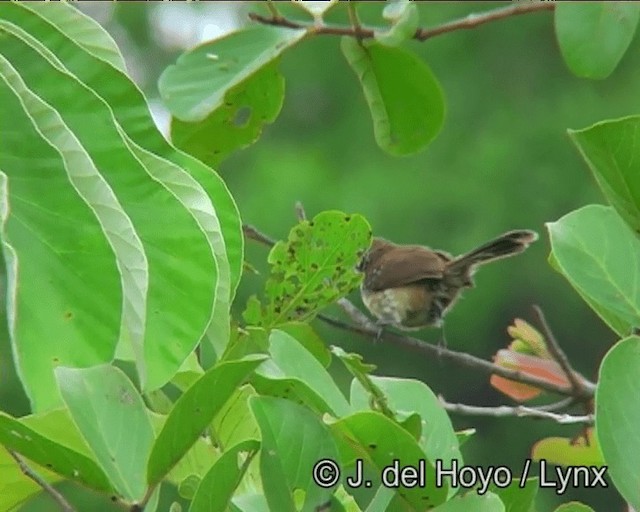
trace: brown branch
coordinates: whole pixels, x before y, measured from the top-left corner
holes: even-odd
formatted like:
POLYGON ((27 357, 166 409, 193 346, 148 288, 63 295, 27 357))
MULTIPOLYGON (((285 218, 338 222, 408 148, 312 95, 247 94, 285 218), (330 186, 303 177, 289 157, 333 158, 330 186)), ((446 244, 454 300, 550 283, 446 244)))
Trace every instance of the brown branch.
POLYGON ((589 387, 589 383, 572 368, 568 358, 558 342, 550 328, 542 311, 539 306, 534 305, 533 310, 539 324, 547 341, 547 348, 550 354, 562 369, 570 383, 574 391, 575 396, 585 396, 585 388, 589 387))
POLYGON ((67 501, 65 497, 31 468, 27 464, 21 455, 12 450, 8 449, 6 450, 16 462, 24 475, 36 483, 40 487, 42 488, 45 493, 49 494, 64 512, 75 512, 75 508, 67 501))
MULTIPOLYGON (((413 38, 419 41, 423 41, 439 35, 460 30, 471 29, 484 24, 514 16, 545 10, 553 10, 555 6, 554 2, 541 1, 543 2, 520 3, 503 8, 493 10, 479 14, 470 14, 464 18, 456 20, 431 28, 418 28, 413 38)), ((373 38, 376 30, 362 27, 358 24, 354 26, 335 26, 312 24, 294 21, 280 16, 264 16, 257 13, 249 13, 249 18, 256 22, 268 25, 285 27, 293 29, 307 29, 311 35, 335 35, 355 37, 359 39, 366 39, 373 38)))
POLYGON ((594 421, 594 415, 590 414, 577 416, 564 413, 557 413, 538 407, 514 406, 481 407, 468 405, 459 403, 449 403, 440 397, 440 401, 445 410, 452 413, 469 416, 512 417, 529 417, 552 420, 560 424, 580 424, 593 425, 594 421))
MULTIPOLYGON (((353 323, 349 323, 321 314, 317 315, 317 318, 332 326, 367 337, 371 340, 380 339, 427 355, 431 357, 440 358, 490 374, 494 374, 518 382, 531 385, 543 390, 580 400, 593 398, 595 391, 595 384, 585 380, 580 392, 572 387, 559 386, 544 379, 533 376, 520 371, 498 365, 467 353, 454 351, 445 347, 431 344, 417 338, 399 334, 387 330, 380 332, 379 326, 373 322, 348 300, 344 298, 338 301, 338 305, 345 311, 353 323)), ((252 226, 243 225, 243 231, 246 237, 269 247, 274 245, 275 241, 252 226)))
POLYGON ((541 1, 543 2, 519 3, 503 8, 493 10, 479 14, 470 14, 464 18, 450 22, 428 29, 418 29, 413 37, 420 41, 424 41, 438 35, 464 29, 471 29, 483 24, 504 19, 509 17, 545 10, 553 10, 555 6, 554 2, 541 1))
MULTIPOLYGON (((531 385, 537 388, 550 392, 581 399, 590 398, 594 396, 589 387, 585 389, 584 396, 576 397, 573 389, 557 385, 544 379, 529 375, 523 372, 501 366, 464 352, 458 352, 445 347, 431 344, 417 338, 398 334, 388 331, 384 331, 380 334, 379 339, 404 347, 435 358, 440 358, 490 374, 495 374, 514 381, 531 385)), ((379 333, 379 327, 370 320, 367 326, 348 323, 325 315, 318 315, 319 319, 335 327, 369 337, 374 340, 379 333)))

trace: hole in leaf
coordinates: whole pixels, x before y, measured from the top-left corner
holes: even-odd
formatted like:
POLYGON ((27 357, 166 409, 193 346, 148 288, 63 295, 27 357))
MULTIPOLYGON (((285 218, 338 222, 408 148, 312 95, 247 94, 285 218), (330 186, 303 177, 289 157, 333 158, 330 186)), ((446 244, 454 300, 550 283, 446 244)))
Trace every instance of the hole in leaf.
POLYGON ((235 114, 232 122, 235 128, 240 128, 246 127, 250 119, 252 111, 252 108, 248 106, 244 106, 237 110, 235 114))

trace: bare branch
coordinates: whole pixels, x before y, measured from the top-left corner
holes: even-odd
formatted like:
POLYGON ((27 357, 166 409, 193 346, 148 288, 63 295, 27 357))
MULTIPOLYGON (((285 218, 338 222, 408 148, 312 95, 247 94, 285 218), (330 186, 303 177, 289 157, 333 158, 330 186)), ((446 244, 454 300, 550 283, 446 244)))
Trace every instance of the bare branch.
POLYGON ((423 41, 442 34, 464 29, 471 29, 487 23, 504 19, 510 17, 545 10, 553 10, 555 7, 554 2, 549 2, 544 1, 540 2, 519 3, 503 8, 493 10, 478 14, 471 14, 462 19, 453 21, 428 29, 418 29, 414 38, 420 41, 423 41))
MULTIPOLYGON (((465 29, 471 29, 487 23, 519 15, 540 11, 551 10, 555 8, 554 2, 543 1, 518 4, 478 14, 471 14, 462 19, 456 20, 431 28, 418 28, 413 38, 419 41, 424 41, 439 35, 465 29)), ((255 13, 249 13, 249 19, 262 24, 285 27, 293 29, 307 29, 311 35, 335 35, 355 37, 359 39, 368 39, 374 37, 375 30, 362 27, 358 22, 350 26, 332 26, 315 23, 311 24, 290 20, 279 15, 265 16, 255 13)), ((351 9, 348 14, 352 15, 351 9)))
MULTIPOLYGON (((490 374, 495 374, 514 381, 533 386, 546 391, 572 397, 574 396, 574 390, 563 386, 559 386, 544 379, 529 375, 520 371, 498 365, 464 352, 458 352, 445 347, 431 344, 417 338, 398 334, 388 331, 379 332, 379 327, 367 319, 367 325, 362 325, 358 323, 351 324, 325 315, 318 315, 319 319, 335 327, 368 337, 373 341, 379 334, 379 339, 414 350, 430 357, 440 358, 490 374)), ((585 388, 584 396, 574 397, 580 399, 590 398, 594 395, 589 388, 585 388)), ((343 298, 341 302, 347 300, 343 298)))
POLYGON ((547 347, 551 355, 561 368, 571 384, 576 396, 580 396, 584 395, 585 387, 587 385, 584 380, 572 367, 566 355, 562 349, 550 328, 540 307, 534 304, 533 310, 540 326, 547 341, 547 347))
POLYGON ((247 238, 258 242, 269 247, 273 247, 276 243, 273 239, 266 235, 261 232, 254 227, 250 225, 243 224, 242 229, 245 236, 247 238))
POLYGON ((75 508, 68 502, 64 496, 60 493, 50 484, 34 470, 28 466, 23 457, 13 450, 7 449, 8 452, 18 465, 23 474, 35 482, 38 486, 42 488, 45 493, 49 494, 52 498, 59 506, 62 511, 67 512, 75 512, 75 508))
POLYGON ((296 201, 295 205, 296 217, 299 222, 303 221, 307 219, 306 213, 303 205, 301 201, 296 201))
POLYGON ((560 424, 579 424, 594 425, 594 415, 592 414, 578 416, 574 415, 556 413, 542 408, 521 406, 508 406, 486 407, 475 406, 458 403, 449 403, 440 397, 440 402, 447 411, 451 413, 469 416, 508 417, 529 417, 552 420, 560 424))

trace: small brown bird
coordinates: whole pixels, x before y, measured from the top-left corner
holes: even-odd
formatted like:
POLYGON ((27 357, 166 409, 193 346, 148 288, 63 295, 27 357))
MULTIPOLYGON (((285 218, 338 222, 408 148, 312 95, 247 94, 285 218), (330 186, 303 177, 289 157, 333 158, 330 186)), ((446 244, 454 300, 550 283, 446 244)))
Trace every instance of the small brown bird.
POLYGON ((439 327, 445 314, 453 305, 464 289, 473 286, 472 276, 478 266, 491 261, 512 256, 522 252, 538 238, 535 232, 527 230, 518 230, 505 233, 469 252, 455 258, 445 252, 418 245, 398 245, 380 238, 374 238, 371 246, 358 267, 365 274, 361 289, 363 303, 377 319, 380 325, 392 325, 404 330, 414 330, 430 326, 439 327))

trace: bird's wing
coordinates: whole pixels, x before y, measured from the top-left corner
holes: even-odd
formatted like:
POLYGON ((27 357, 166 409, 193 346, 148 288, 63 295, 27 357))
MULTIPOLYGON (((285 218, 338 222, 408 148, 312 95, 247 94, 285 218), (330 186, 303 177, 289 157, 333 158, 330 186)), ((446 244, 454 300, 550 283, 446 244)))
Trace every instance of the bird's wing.
POLYGON ((442 251, 431 251, 419 246, 396 247, 393 252, 381 256, 375 267, 369 270, 365 286, 372 291, 376 291, 408 285, 424 279, 441 279, 447 263, 452 259, 450 255, 442 251), (381 267, 385 270, 380 271, 381 267))

